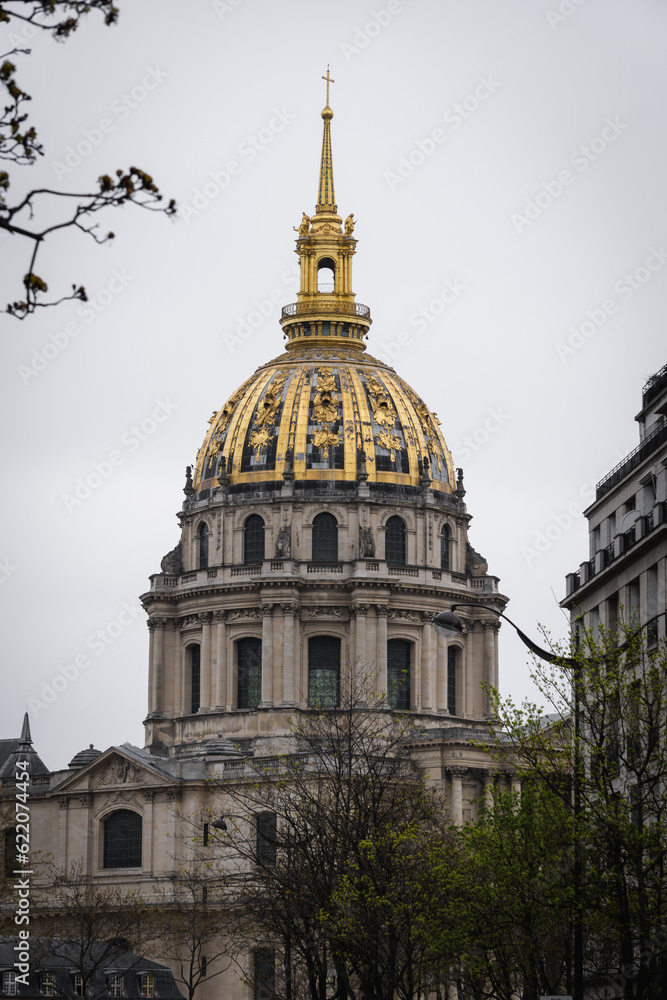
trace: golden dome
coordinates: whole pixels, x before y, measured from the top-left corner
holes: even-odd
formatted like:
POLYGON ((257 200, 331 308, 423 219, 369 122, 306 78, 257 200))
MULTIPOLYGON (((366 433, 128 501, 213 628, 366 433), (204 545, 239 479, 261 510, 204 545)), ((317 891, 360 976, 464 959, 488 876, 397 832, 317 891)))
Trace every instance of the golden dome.
POLYGON ((433 489, 451 493, 455 487, 453 463, 435 416, 420 397, 387 365, 358 351, 332 345, 329 349, 299 347, 299 351, 288 352, 261 367, 232 395, 213 419, 197 459, 194 487, 197 491, 216 487, 224 469, 232 488, 241 484, 281 483, 286 479, 313 484, 334 481, 353 483, 366 480, 370 483, 418 487, 430 484, 433 489))
POLYGON ((198 454, 193 486, 196 492, 229 484, 232 492, 257 489, 263 484, 289 482, 318 484, 325 482, 384 484, 405 487, 427 487, 450 494, 456 487, 451 456, 439 429, 437 418, 422 400, 389 366, 367 355, 364 341, 372 321, 368 307, 357 302, 352 287, 352 259, 356 251, 354 214, 342 221, 335 203, 328 92, 331 79, 327 69, 327 104, 323 113, 323 136, 316 210, 312 218, 304 212, 297 231, 296 249, 300 262, 300 287, 296 302, 282 308, 281 325, 287 341, 285 354, 258 368, 211 419, 211 427, 198 454))

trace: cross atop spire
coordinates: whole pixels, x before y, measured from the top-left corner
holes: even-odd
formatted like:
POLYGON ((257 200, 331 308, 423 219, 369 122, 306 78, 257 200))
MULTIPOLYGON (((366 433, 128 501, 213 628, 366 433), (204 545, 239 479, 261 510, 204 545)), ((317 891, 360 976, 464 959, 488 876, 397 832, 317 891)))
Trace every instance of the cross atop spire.
POLYGON ((326 107, 330 106, 329 105, 329 84, 335 82, 330 76, 329 69, 329 65, 327 65, 327 75, 321 78, 326 81, 327 85, 326 94, 326 107))
POLYGON ((326 81, 327 86, 326 99, 326 105, 321 114, 324 124, 320 171, 316 212, 320 213, 325 212, 336 213, 337 209, 335 202, 330 122, 333 117, 333 112, 329 106, 329 84, 335 82, 330 76, 329 67, 327 65, 327 74, 321 78, 326 81))

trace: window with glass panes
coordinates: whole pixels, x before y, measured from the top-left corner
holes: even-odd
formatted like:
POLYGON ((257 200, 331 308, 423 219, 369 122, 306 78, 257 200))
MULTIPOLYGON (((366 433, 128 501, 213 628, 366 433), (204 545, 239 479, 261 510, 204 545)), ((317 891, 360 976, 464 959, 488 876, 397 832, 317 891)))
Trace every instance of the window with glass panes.
POLYGON ((253 565, 261 563, 264 559, 265 551, 265 527, 263 518, 258 515, 253 514, 246 519, 244 527, 244 556, 243 561, 245 565, 253 565))
POLYGON ((392 516, 387 520, 385 535, 385 558, 388 563, 398 565, 405 565, 406 559, 405 523, 399 516, 392 516))
POLYGON ((272 1000, 275 989, 275 953, 273 949, 261 948, 255 951, 253 957, 253 1000, 272 1000))
POLYGON ((104 822, 103 868, 140 868, 142 864, 142 816, 130 810, 120 810, 111 814, 104 822))
POLYGON ((330 708, 339 707, 340 657, 340 639, 329 636, 317 636, 309 638, 308 645, 308 704, 313 707, 330 708))
POLYGON ((447 689, 447 702, 448 712, 452 715, 456 715, 457 709, 457 668, 460 652, 457 647, 451 646, 448 649, 447 689))
POLYGON ((197 713, 200 706, 200 693, 201 689, 200 685, 201 675, 201 648, 199 644, 193 644, 188 647, 188 654, 190 661, 191 700, 190 709, 191 714, 197 713))
POLYGON ((199 568, 208 568, 209 552, 209 534, 207 526, 203 521, 199 527, 198 531, 199 539, 199 568))
POLYGON ((410 678, 411 656, 411 642, 400 639, 392 639, 387 642, 387 695, 389 707, 398 710, 410 710, 410 678))
POLYGON ((313 519, 312 538, 312 562, 338 562, 338 526, 336 518, 328 513, 320 513, 313 519))
POLYGON ((2 978, 2 986, 4 995, 13 996, 17 995, 16 977, 16 973, 9 971, 4 971, 2 978))
POLYGON ((237 708, 252 709, 257 708, 261 699, 262 640, 258 637, 248 637, 238 641, 237 646, 237 708))
POLYGON ((123 994, 123 974, 115 973, 107 976, 106 978, 107 990, 110 996, 115 997, 121 997, 123 994))
POLYGON ((140 976, 141 996, 148 998, 155 998, 155 976, 151 973, 145 973, 140 976))
POLYGON ((449 526, 444 525, 442 529, 441 538, 441 569, 448 570, 450 569, 450 531, 449 526))
POLYGON ((260 866, 269 868, 275 867, 276 861, 277 814, 272 811, 264 811, 256 814, 256 860, 260 866))

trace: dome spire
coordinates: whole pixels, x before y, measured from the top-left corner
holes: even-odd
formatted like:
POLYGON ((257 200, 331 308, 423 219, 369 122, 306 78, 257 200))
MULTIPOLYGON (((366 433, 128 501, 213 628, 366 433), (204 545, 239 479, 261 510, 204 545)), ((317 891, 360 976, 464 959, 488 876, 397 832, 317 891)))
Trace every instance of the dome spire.
POLYGON ((329 106, 329 85, 335 81, 331 78, 328 64, 326 76, 321 77, 326 81, 326 104, 321 113, 323 121, 323 134, 321 158, 318 193, 316 213, 327 212, 337 213, 335 201, 330 123, 334 113, 329 106))
POLYGON ((327 86, 327 104, 321 113, 324 124, 317 206, 314 215, 310 216, 303 212, 300 225, 292 228, 297 232, 296 251, 300 259, 300 285, 296 302, 283 307, 280 323, 287 340, 286 348, 289 352, 315 348, 343 347, 347 350, 365 351, 364 341, 371 323, 369 307, 357 302, 352 283, 352 264, 357 242, 354 233, 356 221, 352 212, 343 220, 338 214, 335 202, 330 127, 333 112, 329 106, 329 85, 334 82, 327 66, 327 75, 322 77, 327 86))

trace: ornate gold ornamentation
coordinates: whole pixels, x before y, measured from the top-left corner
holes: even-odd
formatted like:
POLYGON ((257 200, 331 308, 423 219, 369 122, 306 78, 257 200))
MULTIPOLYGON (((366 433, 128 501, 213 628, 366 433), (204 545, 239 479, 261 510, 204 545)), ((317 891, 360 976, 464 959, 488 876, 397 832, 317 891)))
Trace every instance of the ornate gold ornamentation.
POLYGON ((366 380, 366 384, 370 398, 371 405, 375 422, 386 429, 394 426, 396 419, 396 413, 389 395, 383 384, 382 384, 374 373, 367 376, 366 380))
POLYGON ((338 446, 340 438, 340 433, 327 430, 320 429, 313 435, 313 444, 322 451, 323 460, 327 461, 329 456, 329 448, 338 446))
POLYGON ((376 435, 376 443, 390 452, 390 461, 395 464, 396 451, 401 449, 402 445, 401 439, 395 434, 391 434, 390 430, 395 426, 397 415, 388 392, 374 372, 366 376, 366 385, 372 407, 374 421, 383 429, 376 435))
POLYGON ((322 451, 323 460, 328 461, 330 448, 340 444, 340 432, 335 432, 330 429, 329 425, 337 422, 340 397, 336 390, 336 384, 332 369, 328 367, 318 369, 317 391, 313 401, 313 419, 321 425, 313 437, 313 444, 322 451))
POLYGON ((261 428, 260 430, 253 430, 250 437, 249 442, 250 446, 255 449, 255 460, 259 461, 262 448, 266 447, 272 436, 271 432, 265 428, 261 428))
POLYGON ((393 464, 395 461, 395 451, 401 449, 401 441, 399 437, 395 435, 392 435, 385 430, 382 430, 377 436, 376 440, 379 445, 390 452, 390 459, 393 464))
POLYGON ((355 222, 353 213, 352 213, 346 217, 344 225, 345 231, 345 236, 351 236, 354 230, 355 222))

